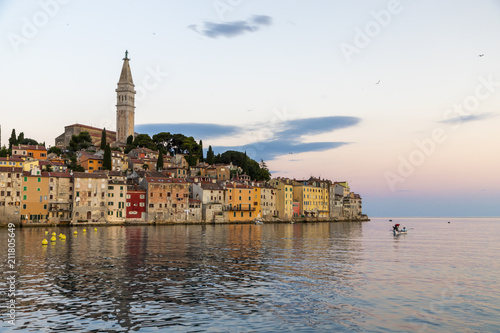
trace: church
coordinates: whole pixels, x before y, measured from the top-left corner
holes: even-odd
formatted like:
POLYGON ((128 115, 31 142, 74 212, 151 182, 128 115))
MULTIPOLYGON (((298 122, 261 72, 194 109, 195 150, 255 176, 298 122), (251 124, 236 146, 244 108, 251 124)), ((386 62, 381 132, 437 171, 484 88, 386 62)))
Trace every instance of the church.
MULTIPOLYGON (((135 95, 136 93, 129 63, 128 52, 126 50, 121 73, 116 90, 117 95, 116 114, 116 132, 112 131, 106 130, 106 134, 107 142, 114 146, 125 146, 128 136, 135 136, 134 128, 135 108, 135 95)), ((55 143, 56 147, 63 148, 67 147, 73 135, 77 135, 84 131, 88 131, 95 146, 99 146, 101 141, 102 129, 86 125, 78 124, 74 124, 65 127, 64 133, 55 138, 55 143)))

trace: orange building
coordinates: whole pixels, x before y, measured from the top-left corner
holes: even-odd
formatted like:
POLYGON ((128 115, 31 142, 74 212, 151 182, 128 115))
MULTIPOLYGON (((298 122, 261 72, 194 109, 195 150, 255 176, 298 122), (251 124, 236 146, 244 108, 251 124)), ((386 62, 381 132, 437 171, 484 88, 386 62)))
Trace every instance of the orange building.
POLYGON ((19 145, 17 146, 12 146, 12 156, 30 160, 32 159, 43 160, 47 160, 47 149, 42 145, 19 145))
POLYGON ((103 158, 100 156, 87 152, 82 152, 78 159, 78 164, 84 168, 87 172, 92 173, 99 170, 103 170, 103 158))
POLYGON ((23 223, 28 222, 47 222, 49 209, 49 176, 47 172, 42 172, 35 170, 31 172, 23 172, 22 186, 21 197, 22 195, 21 220, 23 223))
POLYGON ((255 208, 253 204, 254 190, 253 188, 247 185, 233 183, 227 185, 228 196, 229 214, 228 218, 230 222, 237 221, 251 221, 256 219, 255 208))

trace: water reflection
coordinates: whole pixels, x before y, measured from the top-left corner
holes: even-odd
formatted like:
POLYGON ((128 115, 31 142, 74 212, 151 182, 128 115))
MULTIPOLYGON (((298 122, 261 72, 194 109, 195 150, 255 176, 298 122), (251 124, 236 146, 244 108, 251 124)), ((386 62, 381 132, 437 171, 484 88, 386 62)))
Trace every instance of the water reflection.
POLYGON ((19 279, 19 303, 18 330, 83 331, 152 331, 154 327, 175 328, 183 331, 214 330, 240 331, 257 330, 263 331, 284 330, 292 323, 297 330, 310 328, 335 329, 353 327, 352 318, 362 314, 352 303, 357 296, 353 286, 363 277, 356 266, 362 259, 362 223, 312 223, 307 224, 229 225, 123 227, 110 227, 93 230, 54 228, 49 230, 67 234, 67 240, 43 247, 39 244, 45 236, 42 229, 18 229, 19 279))

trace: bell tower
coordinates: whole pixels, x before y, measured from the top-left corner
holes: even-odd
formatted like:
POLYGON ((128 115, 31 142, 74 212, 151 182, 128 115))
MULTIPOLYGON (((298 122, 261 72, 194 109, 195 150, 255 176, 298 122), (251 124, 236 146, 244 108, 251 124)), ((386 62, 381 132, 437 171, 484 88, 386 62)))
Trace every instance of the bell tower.
POLYGON ((134 88, 135 86, 133 82, 129 64, 128 51, 126 51, 122 69, 116 91, 117 93, 117 98, 116 133, 116 142, 119 144, 125 144, 129 136, 134 134, 135 101, 135 96, 136 92, 134 88))

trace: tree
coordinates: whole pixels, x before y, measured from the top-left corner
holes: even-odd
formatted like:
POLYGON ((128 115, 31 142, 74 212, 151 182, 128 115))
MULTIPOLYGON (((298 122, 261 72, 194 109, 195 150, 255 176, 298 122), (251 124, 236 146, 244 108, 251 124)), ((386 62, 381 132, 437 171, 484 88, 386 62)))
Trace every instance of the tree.
POLYGON ((167 153, 171 152, 172 146, 172 135, 168 132, 162 132, 157 134, 153 135, 153 140, 157 146, 157 147, 159 151, 163 151, 164 154, 167 153))
MULTIPOLYGON (((33 139, 29 138, 23 138, 22 140, 17 143, 20 145, 39 145, 40 143, 33 139)), ((45 146, 44 143, 43 146, 45 146)))
POLYGON ((89 132, 83 131, 77 135, 73 135, 71 139, 67 148, 70 153, 73 153, 80 150, 89 148, 92 144, 92 140, 90 136, 89 132))
POLYGON ((70 170, 77 172, 84 172, 85 170, 82 166, 77 163, 76 156, 74 155, 73 154, 70 158, 70 162, 69 166, 68 166, 70 170))
POLYGON ((153 150, 157 150, 157 148, 155 144, 151 138, 148 134, 139 134, 134 140, 132 144, 135 147, 142 147, 147 148, 153 150))
POLYGON ((106 130, 105 127, 102 131, 101 138, 100 148, 101 150, 105 150, 106 148, 106 140, 107 142, 106 134, 106 130))
POLYGON ((24 134, 22 131, 18 136, 17 141, 19 144, 24 140, 24 134))
POLYGON ((134 139, 133 135, 131 135, 127 137, 126 143, 127 145, 131 145, 132 144, 134 139))
POLYGON ((232 163, 237 166, 243 169, 243 172, 247 174, 251 179, 258 180, 270 180, 270 174, 268 170, 262 169, 257 162, 249 158, 245 153, 234 151, 227 151, 220 155, 215 158, 215 163, 223 163, 227 164, 232 163))
POLYGON ((203 162, 204 159, 203 154, 203 144, 202 140, 199 140, 198 155, 199 162, 203 162))
POLYGON ((163 158, 163 154, 161 150, 160 150, 156 166, 157 171, 159 171, 163 170, 163 165, 164 163, 163 158))
POLYGON ((142 167, 145 171, 149 169, 149 165, 145 163, 142 165, 142 167))
POLYGON ((7 157, 9 154, 9 152, 7 148, 5 147, 7 146, 3 146, 0 150, 0 157, 7 157))
POLYGON ((10 154, 12 150, 12 146, 17 145, 18 143, 16 134, 15 129, 13 129, 11 135, 11 137, 9 139, 9 149, 8 147, 9 152, 10 154))
POLYGON ((215 156, 211 146, 210 144, 209 146, 206 157, 206 161, 209 165, 213 165, 215 162, 215 156))
POLYGON ((53 170, 53 169, 52 165, 48 164, 45 166, 45 171, 48 172, 52 172, 53 170))
POLYGON ((104 147, 103 164, 103 169, 106 170, 112 170, 112 169, 111 148, 109 143, 104 147))
POLYGON ((59 156, 62 154, 62 150, 59 148, 55 146, 49 148, 47 153, 49 154, 53 153, 59 156))

